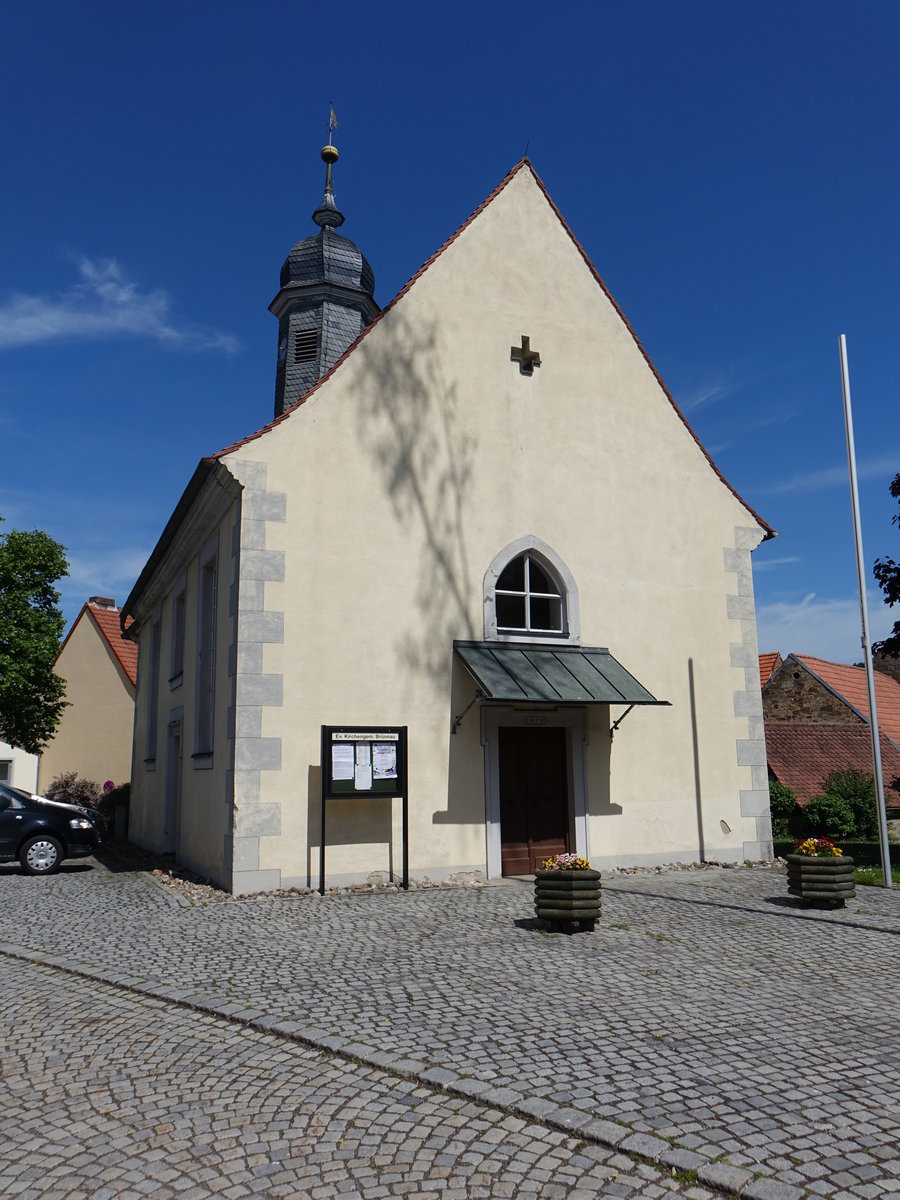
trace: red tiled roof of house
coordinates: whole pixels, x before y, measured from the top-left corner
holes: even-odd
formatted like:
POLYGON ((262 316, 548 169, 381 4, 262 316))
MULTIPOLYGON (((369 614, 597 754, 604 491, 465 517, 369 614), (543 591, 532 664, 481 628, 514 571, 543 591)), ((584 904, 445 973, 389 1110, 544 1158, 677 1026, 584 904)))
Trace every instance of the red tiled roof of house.
MULTIPOLYGON (((137 643, 125 639, 120 623, 121 613, 112 599, 97 596, 91 598, 82 608, 66 635, 60 647, 60 654, 80 621, 87 612, 98 630, 110 647, 132 685, 136 686, 138 648, 137 643)), ((125 627, 127 631, 132 622, 128 621, 125 627)))
POLYGON ((767 652, 759 654, 760 683, 762 688, 767 683, 773 672, 781 662, 781 655, 777 652, 771 653, 767 652))
POLYGON ((119 609, 115 607, 99 607, 89 602, 85 607, 110 646, 132 685, 136 685, 138 649, 137 643, 125 639, 120 623, 119 609))
MULTIPOLYGON (((812 796, 821 794, 823 781, 831 771, 852 768, 872 774, 873 764, 870 730, 864 725, 811 725, 767 721, 765 727, 767 759, 770 772, 779 781, 793 790, 801 804, 805 804, 812 796)), ((886 803, 888 808, 900 807, 900 795, 891 789, 892 782, 900 776, 900 751, 886 735, 882 733, 880 740, 886 803)))
MULTIPOLYGON (((806 655, 792 654, 790 658, 797 661, 819 679, 834 693, 854 709, 868 722, 869 712, 866 672, 864 668, 830 662, 806 655)), ((900 746, 900 683, 884 673, 875 671, 875 690, 879 730, 900 746)))

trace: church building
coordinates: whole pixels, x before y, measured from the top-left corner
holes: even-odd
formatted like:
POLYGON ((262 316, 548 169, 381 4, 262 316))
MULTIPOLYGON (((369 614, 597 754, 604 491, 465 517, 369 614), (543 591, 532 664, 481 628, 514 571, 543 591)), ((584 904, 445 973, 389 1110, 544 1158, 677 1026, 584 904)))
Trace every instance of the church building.
POLYGON ((327 145, 325 196, 312 217, 319 229, 289 251, 271 309, 278 322, 274 418, 242 441, 201 460, 121 613, 139 647, 130 836, 240 893, 319 883, 324 812, 327 885, 400 874, 405 849, 412 878, 527 874, 552 853, 574 851, 598 866, 770 858, 771 835, 750 554, 772 531, 724 479, 685 420, 641 344, 526 158, 520 161, 384 309, 375 302, 373 268, 345 236, 332 182, 338 151, 327 145))

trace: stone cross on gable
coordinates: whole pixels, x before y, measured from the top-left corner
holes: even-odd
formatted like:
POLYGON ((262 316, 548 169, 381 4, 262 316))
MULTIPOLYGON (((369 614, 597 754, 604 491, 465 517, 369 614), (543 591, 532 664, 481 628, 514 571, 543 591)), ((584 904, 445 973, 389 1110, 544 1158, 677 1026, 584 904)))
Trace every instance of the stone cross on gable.
POLYGON ((521 334, 522 347, 512 346, 510 350, 511 361, 519 362, 519 369, 521 374, 531 376, 534 371, 534 367, 541 365, 540 353, 530 348, 530 337, 521 334))

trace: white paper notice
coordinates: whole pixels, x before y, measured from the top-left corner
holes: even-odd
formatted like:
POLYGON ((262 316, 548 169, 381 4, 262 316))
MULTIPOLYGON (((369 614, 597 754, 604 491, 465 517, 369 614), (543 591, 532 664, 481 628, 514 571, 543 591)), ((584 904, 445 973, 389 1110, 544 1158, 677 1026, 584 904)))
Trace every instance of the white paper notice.
POLYGON ((332 746, 332 780, 350 780, 354 778, 354 748, 352 744, 338 744, 332 746))
POLYGON ((361 764, 357 763, 355 770, 355 786, 356 790, 370 790, 372 786, 372 768, 371 763, 361 764))
POLYGON ((356 763, 359 765, 368 764, 371 760, 371 746, 367 743, 356 743, 356 763))
POLYGON ((373 756, 374 778, 379 779, 397 778, 397 749, 396 744, 384 743, 376 743, 373 748, 373 756))

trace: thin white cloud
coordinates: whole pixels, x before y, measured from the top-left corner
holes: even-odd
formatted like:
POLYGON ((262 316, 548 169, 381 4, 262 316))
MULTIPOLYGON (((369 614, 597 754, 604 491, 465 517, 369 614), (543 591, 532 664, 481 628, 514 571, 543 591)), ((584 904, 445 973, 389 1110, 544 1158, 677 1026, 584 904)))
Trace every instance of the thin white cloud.
POLYGON ((216 350, 232 354, 240 344, 235 337, 217 330, 195 327, 174 318, 170 296, 161 289, 144 291, 126 277, 115 259, 94 261, 82 256, 77 263, 81 281, 59 296, 14 295, 0 307, 0 350, 60 340, 80 341, 106 339, 123 336, 150 338, 170 347, 193 351, 216 350))
POLYGON ((57 584, 61 598, 60 603, 67 629, 72 623, 89 597, 93 595, 111 596, 120 607, 129 594, 138 576, 149 556, 149 550, 133 548, 117 548, 92 551, 68 553, 70 568, 69 574, 57 584))
POLYGON ((797 563, 803 560, 796 556, 785 556, 783 557, 768 559, 760 559, 754 558, 753 563, 754 572, 769 570, 780 566, 797 563))
POLYGON ((723 375, 706 381, 691 391, 683 392, 679 400, 679 405, 686 414, 718 402, 738 390, 739 385, 732 376, 723 375))
MULTIPOLYGON (((849 486, 849 466, 845 463, 839 466, 823 468, 795 475, 784 481, 770 486, 770 490, 774 492, 818 491, 832 488, 849 486)), ((860 481, 880 477, 890 480, 897 472, 900 461, 900 453, 896 453, 862 463, 857 462, 857 476, 860 481)))
MULTIPOLYGON (((860 611, 857 596, 826 598, 811 592, 798 601, 781 601, 758 605, 757 610, 758 643, 761 651, 779 651, 783 656, 791 652, 804 653, 836 662, 852 663, 862 660, 860 611)), ((892 618, 880 592, 871 591, 868 598, 871 639, 876 641, 887 636, 892 626, 892 618)))
POLYGON ((78 590, 86 592, 101 586, 112 587, 121 592, 123 588, 130 589, 149 557, 149 550, 143 549, 115 550, 85 554, 78 552, 69 555, 69 573, 65 584, 68 591, 78 590))

